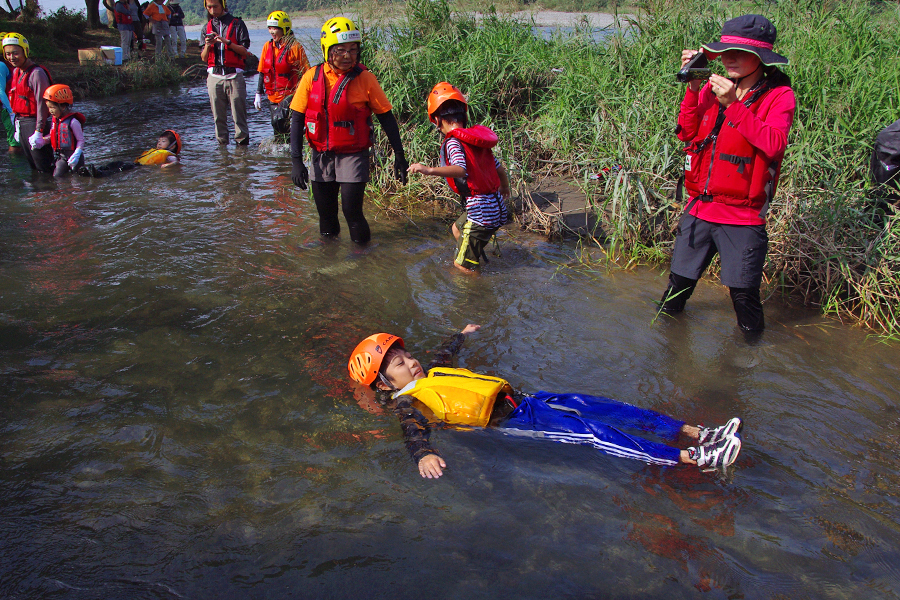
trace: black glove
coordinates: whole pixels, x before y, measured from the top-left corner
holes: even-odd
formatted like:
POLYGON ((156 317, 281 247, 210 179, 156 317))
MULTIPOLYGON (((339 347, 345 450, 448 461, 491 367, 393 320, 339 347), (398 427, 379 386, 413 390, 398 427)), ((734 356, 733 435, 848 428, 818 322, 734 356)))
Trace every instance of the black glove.
POLYGON ((291 178, 294 184, 302 190, 306 190, 309 179, 308 169, 301 159, 293 159, 292 174, 291 178))
POLYGON ((408 173, 407 172, 409 166, 408 162, 403 154, 395 154, 394 169, 394 175, 403 185, 407 184, 408 173))

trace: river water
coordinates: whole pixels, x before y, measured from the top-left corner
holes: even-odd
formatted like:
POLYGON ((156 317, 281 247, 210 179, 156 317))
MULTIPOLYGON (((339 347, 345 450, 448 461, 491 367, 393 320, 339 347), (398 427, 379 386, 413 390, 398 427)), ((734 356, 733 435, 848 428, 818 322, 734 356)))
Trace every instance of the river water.
MULTIPOLYGON (((770 300, 763 339, 748 343, 736 330, 726 292, 703 282, 682 318, 652 321, 665 273, 656 269, 572 271, 576 248, 507 229, 502 252, 478 278, 459 275, 451 266, 452 243, 445 225, 428 219, 390 220, 369 208, 374 243, 361 250, 347 240, 320 245, 314 206, 289 180, 289 158, 251 148, 216 147, 205 88, 201 85, 85 102, 88 163, 135 156, 169 126, 184 136, 183 165, 168 170, 146 167, 103 180, 34 178, 20 158, 0 157, 0 445, 0 598, 42 598, 479 598, 725 598, 896 598, 900 592, 898 352, 896 346, 877 342, 861 331, 770 300), (347 355, 359 339, 376 331, 395 331, 424 360, 446 335, 472 322, 484 325, 460 353, 460 366, 505 376, 519 389, 605 394, 695 422, 720 423, 734 414, 745 418, 744 451, 727 477, 609 457, 588 448, 510 437, 495 430, 440 430, 432 437, 450 466, 441 480, 421 480, 404 449, 398 423, 347 378, 347 355)), ((253 141, 269 136, 267 118, 251 112, 253 141)))

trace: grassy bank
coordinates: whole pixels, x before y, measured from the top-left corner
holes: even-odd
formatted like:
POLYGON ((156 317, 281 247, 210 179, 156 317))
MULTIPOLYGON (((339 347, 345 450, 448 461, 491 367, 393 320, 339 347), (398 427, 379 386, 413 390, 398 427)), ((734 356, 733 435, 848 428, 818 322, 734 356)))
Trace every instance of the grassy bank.
MULTIPOLYGON (((406 6, 406 19, 384 24, 375 14, 361 18, 366 30, 365 62, 375 70, 404 123, 408 153, 415 161, 434 156, 437 140, 424 115, 424 100, 431 87, 440 80, 452 81, 468 94, 475 120, 493 126, 502 136, 501 156, 521 183, 551 170, 581 181, 596 210, 603 231, 596 238, 613 258, 666 261, 672 247, 672 228, 683 207, 674 203, 674 190, 684 155, 673 131, 683 87, 673 79, 681 49, 717 39, 723 20, 751 11, 763 12, 779 27, 778 51, 788 56, 798 107, 777 195, 769 216, 770 254, 765 271, 768 294, 790 295, 832 314, 865 324, 887 335, 900 336, 900 219, 892 209, 883 219, 873 208, 867 173, 868 159, 876 132, 900 116, 900 70, 896 48, 900 46, 900 10, 897 3, 799 0, 748 6, 727 2, 649 0, 601 44, 586 27, 545 42, 532 35, 531 24, 497 16, 478 24, 466 14, 454 14, 443 1, 411 0, 406 6), (614 166, 622 167, 598 182, 588 176, 614 166)), ((412 193, 438 193, 439 187, 417 183, 412 193)))
MULTIPOLYGON (((8 22, 0 21, 0 30, 22 33, 29 40, 31 57, 39 64, 47 68, 56 83, 64 83, 71 86, 77 99, 108 96, 128 91, 159 88, 183 81, 182 73, 188 65, 200 59, 196 56, 178 62, 164 59, 156 62, 152 57, 152 50, 143 52, 144 58, 122 66, 114 66, 101 63, 82 65, 78 64, 78 48, 95 48, 102 45, 117 46, 121 43, 118 31, 107 28, 90 30, 84 13, 62 8, 33 23, 8 22)), ((198 55, 196 44, 191 44, 189 51, 198 55)))

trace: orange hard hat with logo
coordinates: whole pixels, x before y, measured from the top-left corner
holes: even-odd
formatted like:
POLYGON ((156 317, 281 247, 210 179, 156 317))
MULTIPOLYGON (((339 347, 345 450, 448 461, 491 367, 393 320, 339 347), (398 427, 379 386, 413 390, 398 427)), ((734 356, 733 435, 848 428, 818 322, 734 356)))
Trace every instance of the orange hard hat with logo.
POLYGON ((399 344, 400 348, 405 348, 402 338, 388 333, 377 333, 366 338, 360 342, 352 352, 348 365, 349 375, 353 380, 368 386, 375 380, 383 362, 385 354, 395 344, 399 344))
POLYGON ((450 100, 457 100, 467 106, 467 101, 465 97, 458 88, 447 82, 440 82, 434 86, 428 97, 427 104, 427 112, 431 121, 435 123, 435 114, 442 104, 450 100))

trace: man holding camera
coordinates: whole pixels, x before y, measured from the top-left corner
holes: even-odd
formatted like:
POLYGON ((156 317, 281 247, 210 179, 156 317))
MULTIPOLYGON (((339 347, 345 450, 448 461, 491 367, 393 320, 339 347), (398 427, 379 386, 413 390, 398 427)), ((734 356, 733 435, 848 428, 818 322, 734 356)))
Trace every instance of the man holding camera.
POLYGON ((249 52, 250 40, 247 28, 243 21, 227 12, 225 0, 205 0, 205 6, 209 15, 209 20, 201 37, 201 60, 207 61, 208 69, 207 87, 216 129, 216 139, 221 144, 227 144, 229 137, 227 126, 227 111, 230 104, 235 129, 235 142, 239 145, 247 145, 249 141, 249 132, 247 124, 246 85, 243 73, 245 59, 249 52))

